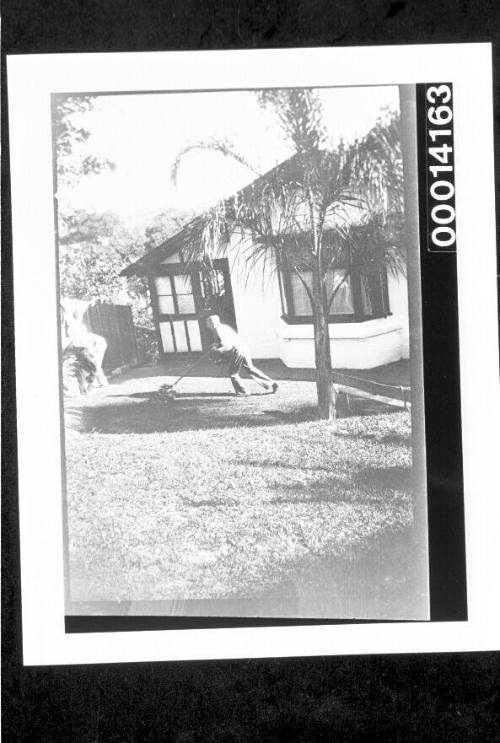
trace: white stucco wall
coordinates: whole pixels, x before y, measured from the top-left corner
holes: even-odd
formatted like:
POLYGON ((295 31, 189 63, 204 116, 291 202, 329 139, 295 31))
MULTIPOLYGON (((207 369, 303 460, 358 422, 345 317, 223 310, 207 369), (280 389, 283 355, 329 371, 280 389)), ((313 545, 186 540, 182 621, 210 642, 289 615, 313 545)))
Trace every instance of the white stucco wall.
MULTIPOLYGON (((330 334, 332 361, 333 368, 368 369, 396 361, 402 358, 403 332, 400 321, 391 317, 356 323, 330 323, 330 334)), ((281 320, 281 336, 279 356, 287 366, 311 368, 315 367, 314 358, 313 325, 289 325, 281 320)))
POLYGON ((234 239, 228 255, 235 312, 238 331, 245 340, 249 347, 254 358, 279 358, 281 316, 282 312, 278 281, 274 263, 270 258, 265 267, 258 263, 249 277, 246 261, 245 248, 237 245, 238 241, 234 239))

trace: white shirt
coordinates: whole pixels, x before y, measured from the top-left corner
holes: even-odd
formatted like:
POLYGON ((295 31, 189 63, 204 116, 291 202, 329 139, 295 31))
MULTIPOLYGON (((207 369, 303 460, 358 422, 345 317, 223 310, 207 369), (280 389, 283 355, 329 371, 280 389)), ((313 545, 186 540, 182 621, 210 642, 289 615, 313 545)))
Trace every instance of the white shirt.
POLYGON ((226 351, 236 350, 242 355, 249 356, 249 350, 245 343, 240 338, 236 331, 228 325, 220 324, 213 331, 220 343, 219 350, 223 352, 226 351))

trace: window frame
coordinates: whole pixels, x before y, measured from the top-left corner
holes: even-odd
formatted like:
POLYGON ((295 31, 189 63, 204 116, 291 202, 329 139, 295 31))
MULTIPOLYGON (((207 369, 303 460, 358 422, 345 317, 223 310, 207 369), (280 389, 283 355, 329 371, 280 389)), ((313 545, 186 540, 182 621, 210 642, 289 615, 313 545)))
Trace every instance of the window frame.
MULTIPOLYGON (((196 295, 197 289, 195 276, 189 271, 185 270, 180 270, 176 266, 176 270, 156 270, 154 277, 154 285, 159 317, 165 320, 172 318, 179 319, 193 319, 197 317, 196 306, 196 295), (190 313, 183 313, 179 312, 178 293, 175 284, 175 275, 190 275, 192 291, 188 296, 193 296, 194 311, 190 313), (160 296, 171 296, 173 301, 174 308, 174 312, 170 313, 162 313, 160 310, 160 296), (156 283, 156 278, 168 278, 170 282, 171 295, 162 295, 158 290, 156 283)), ((173 267, 176 264, 165 264, 173 267)))
MULTIPOLYGON (((380 301, 381 309, 368 316, 363 309, 361 275, 367 272, 361 268, 353 267, 348 272, 350 277, 354 312, 349 314, 328 314, 328 323, 356 323, 388 317, 392 314, 390 310, 388 290, 387 272, 383 267, 379 267, 378 271, 381 283, 380 290, 380 301)), ((284 262, 278 269, 283 321, 289 324, 313 324, 313 315, 296 315, 291 278, 292 269, 284 262)), ((346 269, 338 266, 338 271, 346 269)))

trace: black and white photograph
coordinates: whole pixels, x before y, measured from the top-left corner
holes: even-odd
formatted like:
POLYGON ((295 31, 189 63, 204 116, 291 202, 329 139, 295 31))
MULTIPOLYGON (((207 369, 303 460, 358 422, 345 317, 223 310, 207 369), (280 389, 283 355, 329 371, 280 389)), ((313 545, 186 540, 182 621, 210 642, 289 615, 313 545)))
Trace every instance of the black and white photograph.
POLYGON ((9 103, 12 173, 24 657, 34 664, 339 653, 419 651, 488 642, 497 611, 484 566, 495 548, 492 532, 491 467, 494 360, 491 267, 494 254, 494 220, 488 216, 471 223, 470 213, 492 214, 491 129, 490 46, 423 47, 88 55, 16 57, 9 62, 9 103), (44 358, 33 385, 32 359, 44 358), (468 320, 483 307, 481 324, 468 320))
POLYGON ((58 216, 57 233, 64 408, 67 614, 161 614, 390 619, 429 618, 425 478, 413 470, 414 448, 422 460, 424 442, 412 426, 412 408, 424 405, 418 380, 423 360, 410 352, 410 335, 420 336, 420 319, 410 315, 408 293, 419 293, 418 276, 408 272, 407 253, 419 247, 408 230, 409 191, 404 180, 416 157, 414 89, 390 86, 298 88, 202 92, 53 96, 53 121, 58 216))

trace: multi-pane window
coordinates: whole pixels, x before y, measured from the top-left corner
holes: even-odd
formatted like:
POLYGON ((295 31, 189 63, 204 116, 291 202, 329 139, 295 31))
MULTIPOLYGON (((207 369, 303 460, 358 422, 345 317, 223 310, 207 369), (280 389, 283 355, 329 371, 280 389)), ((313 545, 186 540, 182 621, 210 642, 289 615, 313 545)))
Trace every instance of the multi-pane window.
POLYGON ((196 311, 192 283, 192 277, 188 274, 178 274, 156 277, 155 282, 158 299, 158 308, 160 315, 184 315, 195 314, 196 311))
POLYGON ((171 279, 171 276, 162 276, 155 279, 158 301, 159 314, 175 314, 175 310, 171 279))
POLYGON ((178 307, 178 314, 191 314, 195 313, 195 306, 193 294, 192 281, 190 274, 178 274, 173 277, 178 307))
MULTIPOLYGON (((364 269, 353 268, 348 271, 344 269, 332 269, 327 274, 325 285, 325 296, 329 319, 333 322, 353 322, 386 316, 389 312, 386 275, 383 269, 377 267, 364 269)), ((299 275, 285 266, 280 273, 280 286, 285 320, 289 322, 312 322, 311 302, 308 291, 312 294, 312 272, 303 270, 299 275)))
POLYGON ((329 312, 330 315, 352 315, 354 312, 353 293, 351 277, 347 271, 335 269, 328 271, 326 279, 326 294, 329 312))
POLYGON ((290 277, 293 300, 294 314, 300 317, 312 315, 310 299, 307 290, 312 291, 312 271, 302 272, 300 276, 293 272, 290 277))

